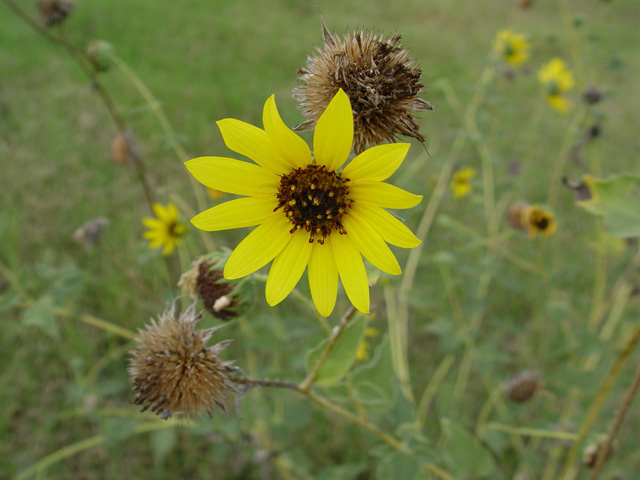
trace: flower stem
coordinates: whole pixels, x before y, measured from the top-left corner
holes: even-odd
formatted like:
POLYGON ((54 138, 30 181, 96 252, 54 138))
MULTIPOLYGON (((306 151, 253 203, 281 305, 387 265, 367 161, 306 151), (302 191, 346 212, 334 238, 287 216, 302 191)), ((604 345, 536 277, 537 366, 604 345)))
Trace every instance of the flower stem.
MULTIPOLYGON (((28 468, 19 473, 16 477, 16 480, 24 480, 33 476, 39 476, 49 467, 80 452, 85 451, 105 443, 106 439, 106 435, 100 434, 68 445, 42 458, 28 468)), ((175 428, 175 422, 160 421, 155 421, 136 426, 134 430, 134 434, 139 434, 167 428, 175 428)))
MULTIPOLYGON (((114 54, 113 61, 144 99, 156 117, 167 137, 172 148, 180 161, 184 163, 191 158, 177 140, 175 132, 162 108, 160 103, 147 86, 137 74, 123 59, 114 54)), ((188 175, 196 200, 199 210, 203 211, 208 208, 204 195, 203 189, 192 175, 188 175)), ((214 245, 205 232, 200 230, 201 235, 205 248, 210 251, 214 250, 214 245)))
POLYGON ((311 391, 304 391, 299 388, 297 390, 311 401, 317 405, 349 420, 372 433, 381 440, 396 450, 402 451, 410 453, 408 448, 395 438, 381 430, 373 424, 365 419, 348 411, 324 398, 317 395, 311 391))
POLYGON ((595 421, 604 403, 604 401, 620 374, 626 362, 640 338, 640 323, 627 341, 625 347, 619 355, 606 378, 604 380, 596 396, 590 406, 578 432, 577 438, 567 455, 564 466, 561 473, 557 478, 561 480, 568 480, 573 478, 574 463, 577 456, 580 445, 586 436, 589 430, 595 421))
POLYGON ((599 452, 591 475, 588 480, 595 480, 599 474, 612 446, 612 443, 618 432, 628 411, 634 397, 640 385, 640 363, 631 384, 624 397, 620 407, 617 412, 614 422, 608 435, 605 442, 599 452))
POLYGON ((335 332, 314 366, 305 379, 297 387, 299 391, 303 393, 308 392, 317 378, 329 355, 335 346, 339 338, 344 331, 350 319, 352 318, 356 311, 355 307, 352 304, 341 319, 340 323, 335 332))

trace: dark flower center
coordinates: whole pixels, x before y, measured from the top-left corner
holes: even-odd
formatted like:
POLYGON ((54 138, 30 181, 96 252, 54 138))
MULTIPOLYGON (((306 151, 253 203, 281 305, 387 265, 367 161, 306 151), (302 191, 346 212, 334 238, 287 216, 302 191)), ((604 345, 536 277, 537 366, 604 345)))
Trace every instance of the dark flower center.
POLYGON ((348 178, 344 178, 337 171, 327 171, 325 166, 309 165, 304 168, 297 168, 281 177, 280 186, 277 194, 278 204, 274 211, 281 209, 293 226, 290 233, 303 229, 310 233, 309 242, 316 240, 319 244, 323 244, 326 237, 330 235, 333 230, 337 230, 341 234, 347 234, 341 222, 343 215, 353 202, 348 196, 349 191, 348 178))
POLYGON ((547 217, 543 216, 538 216, 534 221, 534 222, 536 226, 539 230, 545 230, 548 228, 549 224, 549 220, 547 217))

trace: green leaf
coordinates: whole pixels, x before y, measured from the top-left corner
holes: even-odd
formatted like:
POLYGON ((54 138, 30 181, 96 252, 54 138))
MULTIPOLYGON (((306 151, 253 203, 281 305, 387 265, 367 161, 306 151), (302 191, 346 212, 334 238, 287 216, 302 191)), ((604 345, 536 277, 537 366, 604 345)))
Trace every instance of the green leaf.
POLYGON ((172 450, 176 443, 177 439, 175 428, 168 428, 164 429, 161 429, 151 432, 150 437, 152 450, 153 452, 154 464, 157 466, 163 465, 167 454, 172 450))
POLYGON ((53 300, 50 296, 46 295, 37 300, 33 305, 23 311, 22 316, 22 323, 24 326, 35 327, 40 329, 51 337, 57 338, 59 333, 58 330, 58 326, 53 312, 54 306, 53 300))
POLYGON ((376 471, 376 480, 394 480, 398 479, 407 480, 415 480, 420 470, 420 464, 416 458, 404 452, 396 452, 384 457, 380 462, 376 471))
MULTIPOLYGON (((368 319, 368 315, 358 314, 347 326, 340 337, 336 342, 325 363, 320 371, 315 383, 319 386, 329 386, 339 381, 346 373, 353 362, 364 334, 368 319)), ((322 341, 308 353, 305 361, 308 372, 311 372, 331 339, 326 339, 322 341)))
POLYGON ((503 478, 496 470, 491 454, 476 438, 463 427, 453 422, 450 419, 444 418, 441 421, 441 427, 446 439, 446 444, 445 451, 450 461, 450 469, 456 473, 455 478, 463 478, 467 477, 476 478, 488 477, 494 480, 503 478))
POLYGON ((370 406, 388 406, 393 398, 394 374, 391 358, 390 343, 387 334, 378 347, 372 359, 369 363, 353 372, 353 381, 357 394, 358 401, 363 404, 370 406))
MULTIPOLYGON (((610 234, 623 238, 640 236, 640 175, 622 174, 603 180, 590 176, 584 176, 583 185, 587 187, 590 198, 583 200, 579 200, 577 204, 589 212, 604 218, 605 227, 610 234)), ((580 189, 580 185, 571 189, 580 189)))

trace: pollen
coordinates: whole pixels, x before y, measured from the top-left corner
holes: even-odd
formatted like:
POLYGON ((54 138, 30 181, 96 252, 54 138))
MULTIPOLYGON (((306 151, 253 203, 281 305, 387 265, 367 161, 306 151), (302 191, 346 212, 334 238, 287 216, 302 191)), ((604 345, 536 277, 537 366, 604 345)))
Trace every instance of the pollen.
POLYGON ((337 171, 328 171, 325 166, 309 165, 304 168, 298 168, 282 176, 280 186, 277 194, 278 204, 274 212, 281 208, 287 218, 292 223, 291 234, 300 229, 309 232, 309 242, 323 244, 326 239, 334 230, 341 234, 347 233, 342 224, 342 217, 353 202, 349 197, 349 178, 344 178, 337 171))

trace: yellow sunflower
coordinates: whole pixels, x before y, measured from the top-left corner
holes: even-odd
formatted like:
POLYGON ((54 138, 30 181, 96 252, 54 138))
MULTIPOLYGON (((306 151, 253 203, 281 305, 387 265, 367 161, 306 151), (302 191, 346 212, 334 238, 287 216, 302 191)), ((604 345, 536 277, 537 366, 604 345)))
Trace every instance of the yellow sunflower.
POLYGON ((185 235, 187 231, 187 226, 183 223, 179 221, 179 213, 177 207, 172 203, 168 203, 166 207, 156 203, 153 206, 153 211, 156 217, 149 217, 142 220, 143 223, 148 229, 143 236, 150 241, 149 248, 154 249, 159 247, 163 247, 162 254, 166 256, 170 255, 178 244, 182 241, 181 237, 185 235))
POLYGON ((503 59, 512 66, 517 66, 525 62, 529 59, 530 55, 529 51, 530 45, 526 38, 522 35, 510 30, 503 30, 498 32, 494 44, 494 51, 503 59))
POLYGON ((547 101, 554 109, 560 113, 565 113, 572 107, 572 102, 563 95, 573 88, 575 84, 573 73, 562 59, 556 57, 543 66, 538 73, 538 79, 542 87, 545 91, 547 101))
POLYGON ((342 168, 351 151, 353 140, 353 117, 350 102, 344 91, 339 90, 319 119, 315 130, 312 155, 308 145, 282 122, 272 95, 265 103, 263 113, 264 130, 235 119, 225 119, 218 122, 224 141, 230 149, 251 159, 255 164, 222 157, 199 157, 185 163, 193 176, 207 187, 244 197, 220 204, 195 216, 191 221, 199 229, 210 231, 257 226, 234 250, 224 268, 224 278, 233 279, 251 274, 273 260, 266 285, 266 300, 271 305, 276 305, 289 295, 308 266, 308 280, 313 301, 320 314, 327 316, 334 310, 339 277, 349 299, 359 311, 369 312, 369 287, 362 255, 378 268, 390 274, 401 274, 401 269, 387 243, 405 248, 416 247, 420 242, 411 231, 385 208, 402 209, 416 206, 423 198, 383 182, 400 166, 409 148, 409 144, 386 144, 373 147, 356 156, 346 167, 342 168))

